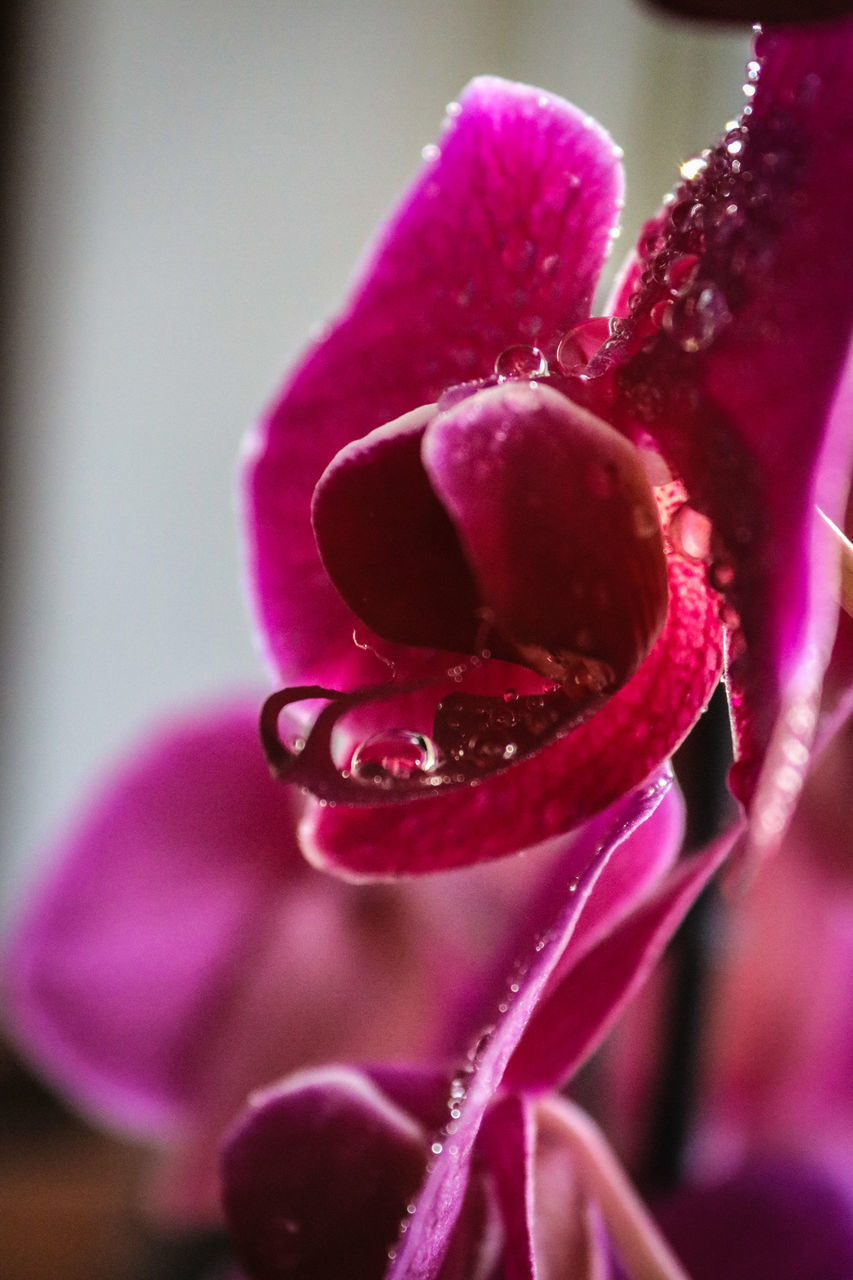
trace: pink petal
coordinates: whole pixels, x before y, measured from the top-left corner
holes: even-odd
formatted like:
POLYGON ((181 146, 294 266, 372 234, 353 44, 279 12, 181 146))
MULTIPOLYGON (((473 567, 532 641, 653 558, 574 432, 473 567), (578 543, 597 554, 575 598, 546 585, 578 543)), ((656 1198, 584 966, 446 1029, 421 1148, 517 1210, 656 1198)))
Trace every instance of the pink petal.
POLYGON ((195 1089, 202 1047, 212 1037, 252 939, 244 928, 288 876, 303 874, 293 832, 298 803, 293 795, 271 783, 258 752, 253 711, 243 703, 169 726, 119 768, 84 812, 73 834, 55 850, 54 865, 6 944, 4 970, 5 1002, 12 1033, 48 1077, 91 1110, 119 1126, 146 1132, 176 1125, 195 1089))
MULTIPOLYGON (((706 585, 704 567, 675 554, 667 557, 670 605, 663 631, 640 669, 595 715, 540 752, 504 773, 467 787, 393 807, 309 806, 299 834, 307 855, 319 865, 364 876, 417 874, 471 863, 530 848, 571 829, 649 777, 689 731, 717 684, 722 658, 720 628, 713 592, 706 585)), ((678 500, 665 501, 666 519, 678 500)))
POLYGON ((428 1152, 427 1135, 421 1127, 363 1074, 347 1068, 330 1068, 294 1077, 258 1096, 230 1134, 223 1155, 224 1199, 230 1234, 242 1265, 254 1280, 276 1280, 283 1275, 296 1274, 304 1280, 339 1280, 344 1276, 380 1279, 408 1202, 421 1179, 428 1152))
POLYGON ((711 875, 719 868, 738 833, 734 829, 705 851, 677 864, 662 886, 634 907, 603 936, 574 934, 560 966, 564 976, 553 982, 537 1008, 506 1070, 506 1086, 527 1091, 559 1087, 600 1043, 630 999, 647 978, 668 941, 711 875))
POLYGON ((577 839, 574 879, 568 885, 562 902, 558 902, 549 934, 532 943, 533 949, 526 972, 507 1002, 494 1027, 487 1028, 471 1053, 467 1070, 460 1073, 450 1090, 451 1122, 443 1135, 434 1161, 419 1194, 413 1224, 400 1243, 388 1280, 436 1280, 461 1207, 474 1146, 482 1121, 535 1009, 571 938, 578 921, 615 849, 631 836, 656 808, 670 784, 662 777, 646 792, 633 794, 589 823, 577 839))
POLYGON ((587 691, 596 672, 607 690, 624 683, 643 661, 662 628, 667 610, 667 583, 661 531, 655 502, 638 452, 613 430, 545 385, 520 381, 480 392, 437 417, 426 430, 423 460, 433 485, 453 521, 498 634, 514 642, 523 660, 566 687, 587 691))
POLYGON ((585 316, 616 214, 622 182, 611 142, 586 117, 559 99, 530 88, 487 78, 472 82, 448 120, 437 151, 374 244, 342 316, 296 370, 249 444, 246 465, 248 557, 255 607, 266 650, 284 683, 356 686, 376 681, 377 665, 351 642, 355 620, 322 571, 309 524, 309 506, 314 486, 328 462, 348 442, 435 398, 450 385, 490 374, 497 356, 512 343, 535 343, 551 349, 561 331, 585 316))
MULTIPOLYGON (((424 428, 435 415, 436 406, 424 406, 346 446, 326 469, 313 494, 312 517, 318 547, 327 573, 353 612, 378 635, 395 643, 474 653, 482 622, 476 615, 482 602, 449 517, 432 488, 420 458, 424 428)), ((444 655, 444 674, 449 661, 444 655)))
POLYGON ((853 104, 849 91, 853 54, 853 23, 772 32, 758 40, 755 56, 763 63, 749 112, 715 149, 702 172, 677 188, 674 201, 640 241, 637 291, 620 302, 633 315, 615 372, 613 420, 626 431, 649 430, 686 483, 691 502, 710 517, 713 528, 712 580, 725 592, 725 617, 732 630, 730 675, 739 757, 731 782, 741 800, 753 803, 753 839, 768 848, 778 840, 793 807, 814 729, 820 683, 834 633, 833 570, 819 535, 815 504, 841 524, 851 461, 852 372, 847 362, 853 316, 853 147, 853 104))
POLYGON ((501 1280, 535 1280, 533 1245, 533 1160, 535 1140, 535 1129, 530 1107, 522 1098, 509 1097, 495 1102, 484 1119, 477 1144, 479 1157, 484 1161, 494 1186, 504 1232, 504 1239, 501 1280))
POLYGON ((853 1189, 849 1171, 800 1160, 775 1159, 751 1160, 726 1178, 683 1188, 658 1207, 657 1213, 663 1228, 695 1280, 804 1280, 813 1277, 823 1280, 847 1280, 853 1272, 853 1189))

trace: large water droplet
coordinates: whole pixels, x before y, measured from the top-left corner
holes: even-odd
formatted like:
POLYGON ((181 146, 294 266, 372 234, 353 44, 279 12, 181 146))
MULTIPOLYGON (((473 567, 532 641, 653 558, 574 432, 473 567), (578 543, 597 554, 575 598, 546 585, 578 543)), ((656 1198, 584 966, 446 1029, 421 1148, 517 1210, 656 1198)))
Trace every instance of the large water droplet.
POLYGON ((671 309, 663 316, 663 327, 678 346, 685 352, 694 353, 707 349, 731 319, 726 300, 721 290, 715 284, 705 284, 675 298, 671 309))
POLYGON ((703 562, 708 559, 710 552, 712 526, 708 517, 697 511, 687 502, 680 506, 671 519, 668 531, 674 550, 687 559, 696 562, 703 562))
POLYGON ((525 379, 546 377, 549 372, 547 359, 542 351, 535 347, 522 344, 507 347, 495 360, 494 371, 499 380, 525 379))
POLYGON ((557 362, 562 372, 567 375, 582 375, 592 358, 611 335, 611 322, 609 317, 594 317, 568 330, 563 336, 558 347, 556 355, 557 362))
POLYGON ((359 778, 380 781, 388 779, 408 779, 420 773, 428 773, 435 769, 439 761, 439 755, 434 743, 425 735, 412 731, 397 729, 391 729, 373 735, 360 744, 353 755, 350 767, 351 774, 359 778))

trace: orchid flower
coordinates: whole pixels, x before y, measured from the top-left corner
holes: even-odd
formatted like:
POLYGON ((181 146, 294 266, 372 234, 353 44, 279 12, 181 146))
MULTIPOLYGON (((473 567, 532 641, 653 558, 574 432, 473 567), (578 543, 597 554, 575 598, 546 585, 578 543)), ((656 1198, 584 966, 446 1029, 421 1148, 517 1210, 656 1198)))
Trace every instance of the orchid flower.
POLYGON ((354 887, 315 873, 303 860, 294 835, 303 804, 296 794, 273 784, 257 745, 255 702, 244 698, 176 719, 154 733, 113 770, 60 839, 4 943, 1 984, 4 1025, 27 1057, 78 1107, 100 1124, 154 1143, 161 1153, 150 1196, 157 1217, 186 1225, 219 1220, 217 1150, 221 1134, 250 1091, 287 1072, 332 1058, 415 1057, 449 1049, 447 1025, 458 1008, 458 1049, 481 1014, 469 976, 525 924, 529 899, 550 869, 549 857, 463 872, 444 883, 354 887))
POLYGON ((566 831, 648 777, 700 715, 720 674, 724 631, 737 752, 732 789, 751 810, 753 845, 772 849, 788 821, 805 769, 836 617, 834 553, 822 541, 816 506, 840 526, 852 452, 847 357, 853 311, 852 23, 759 35, 740 119, 711 150, 684 165, 676 193, 645 229, 605 319, 588 319, 590 300, 620 202, 617 152, 593 122, 551 95, 490 79, 475 81, 453 107, 423 171, 376 241, 343 312, 289 379, 248 445, 245 479, 250 580, 265 650, 286 689, 264 709, 263 734, 273 770, 316 794, 302 830, 303 847, 317 862, 363 876, 411 873, 497 856, 566 831), (283 741, 276 722, 280 707, 304 700, 311 709, 297 740, 283 741))
POLYGON ((726 853, 731 835, 705 853, 671 864, 680 839, 680 805, 662 778, 645 793, 635 793, 587 825, 571 843, 556 874, 572 878, 543 899, 540 923, 499 997, 494 1019, 455 1070, 333 1067, 299 1074, 259 1092, 226 1143, 223 1163, 226 1213, 241 1263, 253 1280, 292 1275, 312 1280, 344 1274, 390 1279, 501 1276, 508 1280, 566 1274, 573 1259, 580 1275, 601 1275, 606 1255, 602 1219, 633 1275, 670 1280, 683 1276, 595 1127, 576 1107, 554 1094, 603 1037, 646 974, 683 913, 726 853))

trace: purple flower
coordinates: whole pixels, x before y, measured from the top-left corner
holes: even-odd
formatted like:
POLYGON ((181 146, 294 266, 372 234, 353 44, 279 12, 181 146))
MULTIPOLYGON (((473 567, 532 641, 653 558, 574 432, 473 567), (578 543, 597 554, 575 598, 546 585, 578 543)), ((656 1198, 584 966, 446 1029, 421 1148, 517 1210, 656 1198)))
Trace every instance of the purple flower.
POLYGON ((219 1200, 216 1151, 223 1131, 249 1092, 287 1072, 332 1058, 415 1057, 448 1050, 448 1024, 455 1009, 457 1051, 481 1015, 474 975, 496 950, 502 955, 508 930, 521 930, 549 858, 465 872, 448 882, 354 887, 315 873, 300 856, 295 833, 304 806, 296 793, 273 784, 258 746, 254 702, 245 699, 172 721, 119 764, 57 843, 48 866, 3 944, 2 985, 4 1024, 21 1049, 56 1087, 99 1123, 153 1142, 162 1154, 150 1196, 159 1215, 182 1223, 217 1219, 219 1200))
POLYGON ((644 233, 611 307, 617 321, 588 320, 591 296, 619 205, 621 184, 613 145, 590 120, 549 94, 491 79, 476 80, 453 108, 419 179, 379 235, 342 315, 296 369, 249 444, 245 478, 250 583, 265 651, 287 690, 268 702, 262 727, 272 766, 317 795, 302 828, 303 845, 314 861, 361 875, 414 873, 498 856, 565 832, 648 778, 684 736, 707 702, 720 671, 723 628, 738 757, 732 787, 751 812, 752 843, 766 851, 778 842, 796 798, 817 724, 817 698, 835 627, 834 552, 821 538, 816 504, 839 525, 850 468, 850 387, 845 375, 853 302, 852 25, 761 35, 749 67, 744 114, 715 147, 682 168, 683 182, 644 233), (311 698, 298 738, 281 739, 279 709, 311 698))
POLYGON ((551 1095, 603 1039, 623 1005, 644 978, 682 914, 724 856, 728 842, 666 870, 681 837, 677 797, 663 781, 611 808, 574 837, 541 901, 539 921, 497 1001, 494 1020, 454 1069, 335 1068, 298 1075, 259 1093, 225 1145, 225 1209, 241 1261, 253 1280, 292 1275, 311 1280, 350 1272, 369 1280, 387 1273, 390 1279, 493 1275, 515 1280, 532 1276, 535 1255, 540 1275, 564 1274, 567 1260, 605 1256, 599 1213, 631 1262, 647 1259, 663 1247, 602 1141, 576 1109, 551 1095))

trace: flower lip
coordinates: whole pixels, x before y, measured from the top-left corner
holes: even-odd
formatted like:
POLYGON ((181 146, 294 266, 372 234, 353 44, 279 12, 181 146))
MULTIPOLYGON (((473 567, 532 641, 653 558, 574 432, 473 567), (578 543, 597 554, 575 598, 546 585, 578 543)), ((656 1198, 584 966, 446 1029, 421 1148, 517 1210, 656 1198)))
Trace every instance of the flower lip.
POLYGON ((428 737, 419 731, 387 730, 359 746, 349 762, 339 767, 332 757, 332 733, 350 710, 422 690, 426 683, 396 683, 346 695, 311 685, 273 696, 262 715, 262 737, 275 775, 300 782, 322 799, 353 804, 402 799, 476 781, 521 762, 595 712, 639 667, 661 630, 669 600, 658 510, 638 450, 611 428, 544 383, 546 374, 511 376, 531 358, 520 348, 512 350, 512 373, 498 373, 498 382, 450 399, 447 409, 425 406, 343 449, 323 475, 313 498, 313 523, 323 563, 349 606, 386 640, 467 653, 471 661, 439 670, 439 683, 466 678, 466 686, 439 696, 428 737), (330 700, 304 745, 286 748, 277 732, 277 712, 291 700, 316 696, 330 700), (494 659, 518 663, 548 682, 533 689, 522 671, 522 690, 471 688, 473 668, 494 659))

